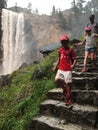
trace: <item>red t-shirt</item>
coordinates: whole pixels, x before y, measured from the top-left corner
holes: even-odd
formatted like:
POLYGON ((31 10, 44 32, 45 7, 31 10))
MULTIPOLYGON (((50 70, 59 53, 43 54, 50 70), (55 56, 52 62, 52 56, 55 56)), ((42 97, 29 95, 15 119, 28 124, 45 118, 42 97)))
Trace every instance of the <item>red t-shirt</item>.
POLYGON ((70 71, 71 69, 71 58, 74 59, 76 59, 76 56, 74 50, 71 48, 67 48, 67 49, 63 47, 61 48, 60 48, 58 53, 59 63, 59 69, 65 71, 70 71))

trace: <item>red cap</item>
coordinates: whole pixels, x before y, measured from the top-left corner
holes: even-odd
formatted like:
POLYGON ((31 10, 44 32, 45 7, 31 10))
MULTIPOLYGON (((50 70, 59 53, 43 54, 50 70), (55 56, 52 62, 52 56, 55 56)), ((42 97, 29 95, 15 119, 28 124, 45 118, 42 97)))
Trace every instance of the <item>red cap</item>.
POLYGON ((91 31, 92 30, 91 27, 89 27, 89 26, 85 28, 85 31, 91 31))
POLYGON ((65 40, 69 41, 69 37, 65 34, 60 37, 60 42, 64 40, 65 40))

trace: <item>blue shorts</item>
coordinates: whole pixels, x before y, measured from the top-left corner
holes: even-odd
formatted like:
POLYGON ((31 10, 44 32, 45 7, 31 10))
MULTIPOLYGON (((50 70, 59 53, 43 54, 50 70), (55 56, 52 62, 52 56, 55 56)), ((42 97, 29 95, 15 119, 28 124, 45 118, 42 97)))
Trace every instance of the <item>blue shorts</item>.
POLYGON ((95 48, 85 48, 85 51, 92 52, 96 52, 97 48, 98 47, 93 47, 95 48))

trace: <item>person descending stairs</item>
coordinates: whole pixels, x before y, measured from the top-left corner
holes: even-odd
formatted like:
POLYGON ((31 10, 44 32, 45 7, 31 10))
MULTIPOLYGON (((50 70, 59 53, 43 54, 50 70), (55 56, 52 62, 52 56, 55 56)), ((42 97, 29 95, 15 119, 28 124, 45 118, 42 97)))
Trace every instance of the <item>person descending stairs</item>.
MULTIPOLYGON (((84 46, 80 46, 77 48, 75 48, 75 50, 77 57, 77 62, 74 69, 72 71, 72 80, 73 80, 71 88, 71 94, 73 101, 74 102, 70 105, 65 105, 65 101, 62 100, 62 96, 64 92, 65 95, 63 96, 66 96, 66 90, 62 91, 62 88, 55 88, 51 90, 47 93, 47 97, 45 101, 44 101, 40 104, 39 115, 32 120, 31 125, 31 129, 29 130, 98 130, 98 60, 96 62, 96 68, 93 68, 91 63, 88 63, 87 61, 87 71, 84 73, 81 72, 83 65, 82 65, 84 58, 84 46)), ((98 57, 96 57, 97 59, 98 59, 98 57)))

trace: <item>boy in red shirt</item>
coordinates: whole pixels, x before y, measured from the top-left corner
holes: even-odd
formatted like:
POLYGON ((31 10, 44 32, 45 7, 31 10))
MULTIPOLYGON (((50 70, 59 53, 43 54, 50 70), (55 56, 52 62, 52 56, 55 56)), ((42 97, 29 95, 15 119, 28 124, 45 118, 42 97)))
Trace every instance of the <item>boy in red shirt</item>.
POLYGON ((72 104, 71 91, 70 86, 72 82, 72 73, 71 71, 74 67, 76 63, 76 56, 74 50, 68 46, 69 42, 69 39, 67 35, 63 35, 60 37, 60 41, 62 45, 63 46, 59 49, 58 54, 58 60, 53 68, 53 71, 55 71, 58 66, 58 70, 55 78, 55 82, 63 89, 63 94, 64 98, 66 98, 65 106, 66 105, 70 105, 72 104), (71 63, 71 61, 73 58, 73 63, 71 63))

